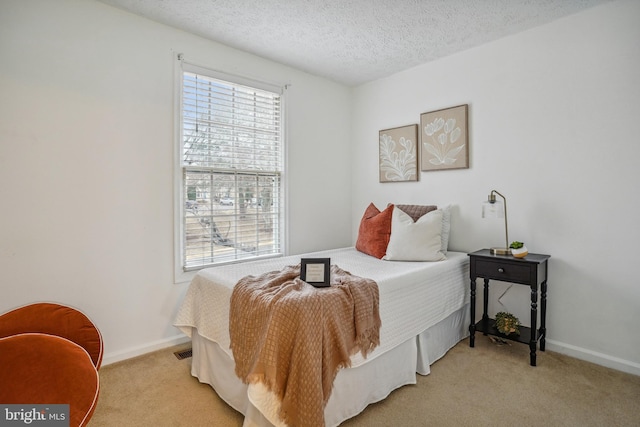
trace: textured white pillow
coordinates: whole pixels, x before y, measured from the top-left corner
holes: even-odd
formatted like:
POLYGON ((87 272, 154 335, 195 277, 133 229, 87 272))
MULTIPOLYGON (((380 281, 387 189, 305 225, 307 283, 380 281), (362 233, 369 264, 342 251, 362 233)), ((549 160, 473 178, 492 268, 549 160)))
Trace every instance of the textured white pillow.
POLYGON ((443 211, 442 222, 442 230, 441 235, 442 241, 442 245, 441 249, 442 253, 446 255, 448 250, 449 239, 450 231, 450 227, 451 205, 447 205, 439 209, 443 211))
POLYGON ((443 243, 441 237, 443 226, 443 211, 439 209, 428 213, 419 218, 416 222, 407 214, 394 206, 392 217, 391 234, 386 253, 383 259, 387 260, 404 261, 440 261, 446 258, 442 250, 443 243))

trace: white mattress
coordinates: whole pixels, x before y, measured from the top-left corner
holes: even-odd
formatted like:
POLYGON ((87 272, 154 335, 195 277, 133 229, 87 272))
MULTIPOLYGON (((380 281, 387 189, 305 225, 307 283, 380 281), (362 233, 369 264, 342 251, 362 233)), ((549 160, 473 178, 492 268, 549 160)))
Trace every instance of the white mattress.
MULTIPOLYGON (((191 337, 191 328, 196 328, 201 336, 217 343, 231 358, 229 331, 229 309, 232 290, 239 279, 248 275, 258 275, 268 271, 280 270, 285 266, 298 264, 301 257, 331 257, 331 263, 355 275, 372 279, 378 284, 380 296, 380 315, 382 323, 380 331, 380 345, 367 358, 372 359, 426 330, 462 307, 468 299, 466 283, 469 277, 468 268, 468 256, 464 253, 448 252, 446 260, 435 262, 402 262, 381 260, 362 253, 352 247, 216 267, 201 270, 193 279, 173 325, 191 337)), ((366 361, 358 352, 352 358, 352 366, 358 366, 366 361)))

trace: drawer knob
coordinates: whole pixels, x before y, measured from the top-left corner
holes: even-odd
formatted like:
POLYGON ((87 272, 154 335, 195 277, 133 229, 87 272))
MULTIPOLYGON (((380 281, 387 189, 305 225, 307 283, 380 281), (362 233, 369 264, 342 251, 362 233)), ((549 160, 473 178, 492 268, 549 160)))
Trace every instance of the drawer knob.
POLYGON ((498 268, 498 272, 503 273, 504 273, 504 269, 502 268, 498 268))

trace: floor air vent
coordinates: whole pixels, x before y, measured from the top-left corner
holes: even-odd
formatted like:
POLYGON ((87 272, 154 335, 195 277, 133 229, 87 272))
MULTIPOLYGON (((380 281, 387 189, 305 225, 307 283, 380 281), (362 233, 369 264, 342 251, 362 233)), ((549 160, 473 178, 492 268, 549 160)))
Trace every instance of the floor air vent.
POLYGON ((190 348, 188 349, 176 352, 173 354, 178 358, 176 359, 181 360, 192 357, 192 348, 190 348))

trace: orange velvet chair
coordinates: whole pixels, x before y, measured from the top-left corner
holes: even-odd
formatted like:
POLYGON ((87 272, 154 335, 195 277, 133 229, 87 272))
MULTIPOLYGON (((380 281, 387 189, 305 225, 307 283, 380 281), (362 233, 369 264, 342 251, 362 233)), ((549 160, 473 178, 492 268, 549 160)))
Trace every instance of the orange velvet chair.
POLYGON ((70 404, 70 426, 86 426, 96 407, 100 388, 98 370, 102 362, 103 350, 102 338, 98 329, 88 317, 78 310, 70 307, 52 303, 36 303, 15 309, 0 315, 0 404, 70 404))
POLYGON ((95 367, 99 370, 102 360, 104 348, 101 333, 94 323, 83 313, 75 308, 55 303, 39 302, 17 308, 0 315, 0 338, 21 333, 41 333, 63 337, 83 347, 90 355, 95 367))

